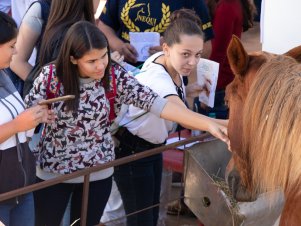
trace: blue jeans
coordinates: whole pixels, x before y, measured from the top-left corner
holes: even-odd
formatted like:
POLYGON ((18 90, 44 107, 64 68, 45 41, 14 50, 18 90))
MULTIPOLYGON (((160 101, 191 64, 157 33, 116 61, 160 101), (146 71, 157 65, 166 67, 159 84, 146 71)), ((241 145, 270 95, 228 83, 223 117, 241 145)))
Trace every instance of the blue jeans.
POLYGON ((22 196, 18 197, 18 204, 16 203, 0 203, 0 220, 4 225, 9 226, 34 226, 34 205, 33 194, 29 193, 22 196))

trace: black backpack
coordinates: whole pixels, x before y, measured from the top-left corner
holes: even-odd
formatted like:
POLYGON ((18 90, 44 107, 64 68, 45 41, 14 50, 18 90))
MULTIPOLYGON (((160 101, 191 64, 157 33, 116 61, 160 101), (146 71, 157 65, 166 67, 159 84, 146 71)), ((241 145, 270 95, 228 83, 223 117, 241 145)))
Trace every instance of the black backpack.
POLYGON ((40 50, 42 39, 44 33, 48 18, 50 10, 51 2, 50 0, 38 0, 40 1, 35 1, 31 4, 29 8, 35 3, 38 2, 41 6, 41 13, 42 19, 44 22, 42 28, 41 33, 38 40, 36 44, 37 54, 36 58, 36 62, 34 66, 24 82, 23 89, 23 99, 27 95, 33 86, 33 84, 34 80, 38 77, 42 69, 42 67, 39 63, 39 58, 40 50))

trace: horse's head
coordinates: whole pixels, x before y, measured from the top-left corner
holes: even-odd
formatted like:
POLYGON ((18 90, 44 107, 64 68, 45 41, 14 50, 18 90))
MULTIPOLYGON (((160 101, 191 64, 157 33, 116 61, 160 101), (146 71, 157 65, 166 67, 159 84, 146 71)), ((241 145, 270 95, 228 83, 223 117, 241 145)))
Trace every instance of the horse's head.
POLYGON ((233 153, 233 157, 230 162, 227 168, 230 173, 227 179, 231 190, 235 198, 241 201, 245 201, 252 200, 251 186, 249 182, 251 181, 249 171, 247 168, 247 160, 242 156, 243 124, 242 117, 244 105, 249 90, 257 71, 269 58, 269 54, 262 52, 257 52, 250 54, 247 53, 238 37, 233 36, 229 44, 227 54, 230 66, 235 76, 234 80, 226 87, 226 95, 225 99, 229 107, 229 116, 228 133, 231 143, 231 149, 233 153), (249 187, 246 191, 245 187, 249 187), (242 179, 242 182, 239 180, 242 179))
MULTIPOLYGON (((277 55, 261 51, 251 53, 247 53, 239 39, 234 34, 228 46, 227 54, 230 66, 235 76, 234 80, 227 86, 226 91, 226 100, 230 109, 229 116, 229 120, 228 131, 231 142, 232 151, 239 153, 242 148, 242 113, 244 108, 244 104, 249 91, 258 70, 260 69, 262 65, 269 61, 277 55)), ((283 55, 289 56, 295 59, 299 62, 301 62, 301 46, 297 46, 299 47, 294 48, 283 55)))
POLYGON ((228 104, 230 110, 229 113, 229 120, 228 131, 231 142, 231 149, 237 153, 241 152, 242 140, 242 114, 245 100, 253 80, 259 68, 266 62, 269 55, 263 52, 257 52, 250 54, 247 53, 243 46, 238 37, 233 36, 229 44, 227 54, 230 66, 235 76, 234 80, 226 87, 226 101, 228 104))
MULTIPOLYGON (((235 164, 240 174, 243 185, 247 187, 251 192, 253 188, 252 183, 252 177, 250 167, 250 160, 247 153, 243 153, 243 114, 245 106, 245 102, 252 84, 257 75, 258 70, 269 61, 277 56, 277 55, 261 51, 248 54, 237 36, 233 36, 228 47, 227 54, 230 66, 235 76, 234 80, 226 87, 226 102, 228 102, 229 110, 229 116, 228 133, 231 143, 231 147, 233 154, 235 164)), ((301 62, 301 46, 295 48, 284 54, 284 55, 292 57, 301 62)))

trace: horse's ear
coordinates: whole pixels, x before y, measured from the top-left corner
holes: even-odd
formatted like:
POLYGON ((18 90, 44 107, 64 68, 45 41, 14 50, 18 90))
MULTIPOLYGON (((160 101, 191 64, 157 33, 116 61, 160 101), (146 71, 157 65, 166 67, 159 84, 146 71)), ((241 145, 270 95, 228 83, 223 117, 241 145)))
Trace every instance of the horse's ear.
POLYGON ((232 38, 228 46, 227 51, 227 55, 229 63, 230 66, 233 72, 236 76, 242 76, 245 74, 249 61, 249 56, 243 46, 240 40, 237 36, 233 35, 232 34, 232 38))
POLYGON ((299 46, 298 46, 290 50, 283 55, 289 56, 295 59, 299 62, 301 62, 301 45, 299 46))

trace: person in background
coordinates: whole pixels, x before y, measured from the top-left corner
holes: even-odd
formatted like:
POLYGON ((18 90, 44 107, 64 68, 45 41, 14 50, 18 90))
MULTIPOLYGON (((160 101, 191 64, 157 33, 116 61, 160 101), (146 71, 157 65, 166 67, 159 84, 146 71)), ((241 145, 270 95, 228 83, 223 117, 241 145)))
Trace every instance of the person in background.
MULTIPOLYGON (((152 89, 162 98, 166 99, 183 109, 187 109, 184 103, 185 97, 185 89, 181 75, 189 76, 197 64, 201 56, 204 40, 203 33, 199 25, 192 20, 186 19, 176 19, 168 26, 164 33, 163 52, 159 52, 153 55, 146 60, 141 70, 142 72, 136 76, 137 80, 142 84, 152 89)), ((116 167, 114 176, 118 187, 122 197, 126 213, 127 214, 155 205, 159 203, 162 169, 162 154, 158 154, 116 167)), ((152 113, 148 113, 130 104, 128 111, 119 124, 125 128, 118 131, 116 137, 120 140, 120 145, 116 153, 118 158, 141 152, 164 145, 169 133, 176 128, 176 124, 168 120, 163 119, 152 113)), ((159 208, 155 207, 132 215, 127 218, 127 226, 157 226, 159 208)), ((211 119, 200 114, 194 113, 203 119, 199 129, 210 132, 210 123, 218 123, 226 125, 227 121, 211 119)), ((183 123, 184 126, 190 128, 187 123, 183 123)), ((175 110, 174 114, 177 115, 179 112, 175 110)))
POLYGON ((233 80, 234 76, 229 65, 226 52, 227 48, 232 36, 235 35, 241 37, 242 32, 246 31, 253 26, 253 19, 255 7, 249 0, 208 0, 208 4, 210 4, 211 12, 213 16, 213 28, 215 36, 212 42, 212 51, 209 59, 219 63, 219 70, 217 86, 215 96, 215 101, 214 108, 208 108, 196 100, 194 105, 199 106, 197 111, 208 116, 210 114, 214 117, 223 119, 228 118, 228 109, 224 101, 225 91, 225 87, 233 80))
POLYGON ((25 80, 30 71, 33 69, 33 65, 38 64, 42 66, 54 60, 57 56, 58 50, 63 37, 69 27, 74 23, 80 20, 84 19, 88 21, 94 22, 94 14, 98 6, 99 0, 76 1, 66 0, 57 1, 47 0, 40 0, 33 3, 27 11, 22 21, 18 38, 17 47, 20 51, 14 56, 11 64, 11 68, 21 79, 25 80), (53 13, 49 13, 52 5, 52 9, 53 13), (34 50, 34 57, 31 57, 34 50), (48 16, 50 22, 48 26, 48 16), (39 54, 36 59, 35 54, 39 54))
POLYGON ((94 0, 80 0, 76 1, 70 0, 52 0, 52 4, 47 25, 46 27, 41 46, 41 55, 40 64, 45 65, 50 62, 56 59, 59 51, 61 47, 62 41, 66 33, 72 24, 82 20, 90 22, 95 24, 94 14, 96 10, 94 7, 94 0))
MULTIPOLYGON (((31 131, 30 130, 34 128, 41 122, 50 123, 54 120, 53 112, 48 110, 47 106, 36 105, 30 108, 26 109, 21 97, 17 91, 9 78, 3 71, 3 69, 9 67, 13 55, 17 52, 15 46, 17 35, 17 25, 11 17, 4 13, 0 12, 0 101, 0 115, 1 113, 0 123, 0 194, 14 190, 14 189, 21 188, 34 183, 35 173, 35 162, 33 154, 29 150, 27 142, 27 136, 31 131)), ((28 193, 11 199, 0 202, 0 222, 3 222, 6 226, 15 225, 34 226, 34 205, 32 193, 28 193)))
MULTIPOLYGON (((124 209, 123 205, 118 188, 117 189, 115 183, 113 183, 113 186, 111 194, 106 208, 107 212, 105 212, 103 217, 102 218, 102 222, 107 222, 115 219, 124 216, 124 209)), ((202 24, 200 19, 194 10, 188 9, 183 9, 185 8, 182 9, 173 11, 173 12, 170 17, 171 24, 177 18, 185 17, 190 19, 194 21, 202 28, 202 24)), ((194 97, 202 90, 202 87, 198 86, 196 83, 192 83, 185 87, 187 96, 194 97)), ((118 225, 124 225, 124 219, 121 219, 118 225)), ((116 225, 117 223, 115 220, 112 224, 112 225, 116 225)), ((165 217, 161 216, 160 219, 165 217)), ((186 78, 185 76, 183 80, 186 78)))
MULTIPOLYGON (((94 24, 86 21, 80 21, 71 26, 65 36, 57 59, 54 63, 44 66, 40 75, 35 81, 33 88, 25 99, 25 103, 30 106, 46 95, 47 79, 52 69, 51 86, 56 87, 61 84, 57 91, 57 95, 75 95, 75 99, 64 103, 57 103, 52 105, 53 110, 58 116, 56 122, 45 127, 45 133, 35 151, 37 155, 37 181, 43 181, 97 165, 112 161, 115 159, 114 146, 110 130, 110 120, 112 115, 110 109, 114 108, 114 114, 118 115, 122 104, 133 104, 164 118, 182 123, 196 129, 205 126, 214 135, 228 143, 226 126, 215 121, 210 121, 206 124, 206 119, 201 115, 188 110, 184 107, 178 105, 159 97, 148 88, 140 84, 120 67, 116 66, 114 73, 119 75, 116 83, 111 90, 110 75, 111 68, 110 63, 110 51, 106 37, 94 24), (114 103, 110 108, 110 103, 106 96, 106 91, 112 91, 116 94, 112 99, 114 103)), ((79 221, 80 216, 83 185, 83 176, 57 185, 34 192, 36 215, 36 224, 41 225, 58 225, 62 217, 71 194, 71 223, 79 221)), ((111 190, 113 167, 90 174, 90 178, 88 208, 87 225, 93 225, 98 224, 111 190)))
MULTIPOLYGON (((125 61, 132 64, 138 65, 143 62, 137 62, 137 53, 134 47, 129 44, 129 32, 158 32, 161 36, 170 23, 170 16, 173 11, 183 8, 194 9, 201 19, 203 24, 202 28, 205 34, 205 40, 207 41, 213 38, 212 26, 207 7, 204 0, 200 0, 196 1, 190 0, 173 1, 167 0, 154 1, 146 0, 111 0, 106 2, 106 4, 100 17, 99 27, 106 35, 110 41, 110 46, 112 50, 116 50, 125 56, 125 61)), ((150 47, 149 51, 150 55, 162 50, 162 46, 150 47)), ((209 41, 205 43, 209 53, 212 45, 209 41)))
POLYGON ((40 49, 43 35, 47 23, 49 12, 51 5, 51 0, 41 0, 34 2, 30 5, 23 18, 20 26, 17 44, 18 53, 14 56, 10 68, 11 66, 12 71, 18 75, 22 80, 25 80, 35 64, 39 64, 40 49))

